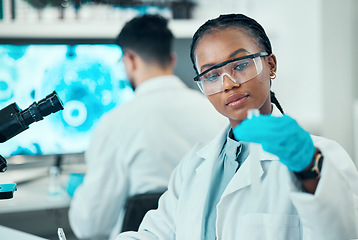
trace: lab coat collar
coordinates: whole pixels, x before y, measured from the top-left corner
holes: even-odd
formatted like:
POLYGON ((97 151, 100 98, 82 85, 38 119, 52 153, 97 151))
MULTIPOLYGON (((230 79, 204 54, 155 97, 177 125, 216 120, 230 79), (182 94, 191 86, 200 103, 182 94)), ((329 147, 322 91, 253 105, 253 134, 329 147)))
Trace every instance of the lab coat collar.
MULTIPOLYGON (((231 126, 229 125, 221 131, 212 141, 197 151, 197 155, 201 157, 204 161, 204 159, 209 159, 214 156, 216 159, 219 154, 226 139, 228 131, 230 130, 231 126)), ((276 156, 264 151, 260 153, 264 161, 265 160, 278 160, 277 156, 276 156)), ((272 104, 273 108, 271 115, 274 116, 282 116, 282 114, 274 104, 272 104)))
POLYGON ((261 162, 266 161, 276 161, 280 159, 276 156, 265 151, 261 150, 259 154, 260 158, 260 164, 258 168, 254 170, 259 172, 257 173, 256 177, 251 175, 252 170, 250 165, 251 161, 253 161, 252 157, 256 155, 249 154, 247 158, 229 183, 222 195, 222 198, 238 190, 247 186, 251 185, 253 181, 256 181, 251 177, 260 178, 261 178, 264 173, 261 162))
POLYGON ((214 156, 216 159, 219 154, 222 149, 222 146, 225 141, 226 140, 228 131, 231 129, 231 126, 229 125, 221 131, 213 140, 203 147, 197 151, 197 155, 201 157, 201 159, 208 159, 214 156))
MULTIPOLYGON (((196 174, 205 174, 209 177, 213 169, 227 136, 228 131, 229 131, 231 127, 229 124, 225 129, 221 131, 219 135, 214 138, 211 142, 197 151, 197 155, 201 158, 202 162, 198 166, 196 169, 196 174)), ((224 196, 251 184, 251 180, 250 174, 249 163, 252 156, 250 153, 247 158, 243 164, 239 169, 237 174, 235 174, 232 180, 229 184, 223 195, 224 196)), ((276 161, 280 159, 278 157, 270 153, 261 150, 259 154, 260 158, 260 162, 265 161, 276 161)), ((274 116, 282 116, 282 114, 274 104, 272 114, 274 116)), ((262 176, 264 172, 260 166, 258 177, 262 176)))
POLYGON ((185 88, 185 84, 180 80, 180 78, 174 75, 167 75, 163 76, 160 76, 152 78, 146 80, 138 86, 137 87, 134 93, 136 95, 134 96, 139 96, 150 93, 161 91, 163 91, 163 89, 170 90, 175 90, 179 88, 185 88))

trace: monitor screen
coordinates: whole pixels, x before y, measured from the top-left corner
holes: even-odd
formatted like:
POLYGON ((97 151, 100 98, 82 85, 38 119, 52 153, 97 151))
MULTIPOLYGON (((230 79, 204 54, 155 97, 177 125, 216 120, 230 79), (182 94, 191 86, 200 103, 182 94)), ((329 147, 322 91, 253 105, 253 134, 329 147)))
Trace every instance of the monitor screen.
POLYGON ((88 146, 91 134, 102 115, 114 108, 130 100, 133 96, 133 92, 127 79, 121 59, 122 51, 116 44, 58 44, 31 44, 22 45, 0 44, 0 110, 14 102, 23 110, 30 106, 33 102, 37 102, 55 90, 65 106, 63 110, 49 115, 41 121, 32 123, 28 129, 5 142, 0 144, 0 154, 4 157, 16 155, 43 155, 77 153, 84 152, 88 146))

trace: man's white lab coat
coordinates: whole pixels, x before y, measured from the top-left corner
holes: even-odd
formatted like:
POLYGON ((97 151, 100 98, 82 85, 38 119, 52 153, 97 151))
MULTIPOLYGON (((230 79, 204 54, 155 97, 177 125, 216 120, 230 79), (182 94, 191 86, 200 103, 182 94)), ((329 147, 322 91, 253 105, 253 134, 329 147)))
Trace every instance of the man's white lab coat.
MULTIPOLYGON (((322 175, 314 196, 303 191, 299 180, 275 156, 262 151, 260 160, 261 164, 260 174, 261 182, 259 195, 254 195, 250 190, 251 179, 250 174, 250 154, 229 183, 222 196, 217 206, 217 239, 222 240, 343 240, 358 238, 358 176, 356 168, 347 153, 336 143, 321 137, 312 136, 314 145, 320 149, 324 157, 322 175)), ((149 212, 145 217, 140 227, 140 233, 129 232, 120 235, 116 240, 133 239, 149 240, 153 239, 168 240, 175 239, 179 240, 200 239, 202 223, 203 211, 211 180, 211 176, 214 166, 227 134, 227 129, 210 143, 204 147, 200 145, 196 146, 180 163, 174 171, 170 181, 168 191, 160 198, 158 210, 149 212)))
POLYGON ((200 92, 187 88, 176 76, 165 76, 147 80, 136 89, 134 99, 130 102, 121 106, 103 118, 94 132, 89 148, 85 156, 88 169, 83 183, 76 191, 70 206, 69 215, 70 224, 76 236, 80 238, 89 238, 96 239, 100 237, 116 236, 120 232, 124 215, 124 208, 127 198, 137 194, 153 191, 157 189, 166 188, 171 174, 174 168, 183 157, 197 142, 208 141, 217 135, 227 124, 227 119, 220 115, 200 92))

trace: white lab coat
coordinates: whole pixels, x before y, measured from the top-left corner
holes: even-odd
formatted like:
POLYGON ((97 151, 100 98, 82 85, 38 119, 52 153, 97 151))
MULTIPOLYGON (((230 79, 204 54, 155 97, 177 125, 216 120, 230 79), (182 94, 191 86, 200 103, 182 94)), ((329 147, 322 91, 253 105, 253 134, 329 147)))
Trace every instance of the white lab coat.
POLYGON ((197 142, 210 140, 227 125, 227 119, 217 112, 206 98, 200 92, 187 88, 176 76, 164 76, 147 80, 136 89, 134 100, 120 107, 103 117, 95 130, 85 157, 88 169, 83 183, 75 192, 69 211, 69 220, 74 233, 79 238, 88 238, 97 239, 102 236, 107 238, 110 234, 113 238, 120 232, 124 215, 124 206, 127 198, 136 194, 143 193, 167 187, 171 173, 180 160, 197 142))
MULTIPOLYGON (((260 174, 261 182, 259 195, 252 195, 250 188, 251 181, 250 172, 250 154, 229 183, 222 196, 217 206, 217 220, 216 225, 217 239, 223 240, 344 240, 358 238, 358 203, 358 176, 356 168, 347 153, 336 142, 320 137, 312 136, 314 145, 321 150, 324 157, 321 179, 314 195, 302 191, 300 181, 273 155, 262 151, 260 161, 261 165, 260 174)), ((149 212, 145 217, 138 233, 130 232, 119 235, 115 240, 136 239, 149 240, 153 239, 168 240, 175 239, 179 240, 200 239, 204 207, 214 166, 227 134, 227 129, 206 146, 198 145, 183 159, 172 174, 168 190, 160 199, 158 210, 149 212)))

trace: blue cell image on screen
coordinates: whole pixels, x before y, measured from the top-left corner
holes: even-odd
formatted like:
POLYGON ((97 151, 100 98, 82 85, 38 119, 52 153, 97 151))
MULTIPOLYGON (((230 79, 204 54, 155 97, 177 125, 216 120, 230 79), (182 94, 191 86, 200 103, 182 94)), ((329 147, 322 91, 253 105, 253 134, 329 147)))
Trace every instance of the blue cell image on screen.
POLYGON ((30 155, 78 153, 86 150, 92 133, 101 116, 113 109, 130 100, 133 96, 133 92, 125 74, 124 67, 121 61, 122 51, 118 46, 109 44, 89 44, 67 45, 52 44, 42 45, 35 44, 29 45, 10 45, 2 44, 0 48, 0 109, 14 102, 23 110, 33 103, 38 101, 54 91, 56 91, 64 106, 63 110, 49 115, 41 121, 31 124, 28 129, 4 143, 0 143, 0 154, 5 157, 22 154, 30 155))

